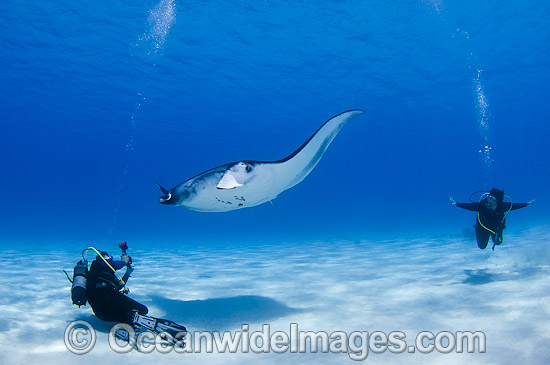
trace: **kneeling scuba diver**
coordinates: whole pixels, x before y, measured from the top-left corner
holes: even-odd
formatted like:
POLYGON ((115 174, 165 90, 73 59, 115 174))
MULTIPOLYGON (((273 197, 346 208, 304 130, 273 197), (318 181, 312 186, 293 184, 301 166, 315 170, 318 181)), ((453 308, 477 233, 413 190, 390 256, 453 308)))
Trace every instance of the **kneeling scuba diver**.
MULTIPOLYGON (((175 344, 185 336, 186 328, 172 321, 148 316, 148 307, 128 297, 129 289, 125 286, 134 268, 131 257, 125 252, 128 248, 126 242, 121 242, 118 247, 122 250, 121 260, 115 260, 106 251, 99 251, 93 247, 89 247, 83 250, 82 255, 83 259, 75 265, 73 273, 73 281, 65 271, 67 278, 72 282, 71 293, 72 302, 80 307, 88 302, 97 318, 109 322, 117 322, 129 325, 137 332, 149 331, 158 334, 168 334, 165 339, 175 344), (93 250, 97 255, 88 269, 87 253, 93 250), (125 267, 126 271, 121 278, 116 271, 125 267)), ((123 338, 117 333, 117 337, 128 340, 130 335, 126 333, 127 338, 123 338)))

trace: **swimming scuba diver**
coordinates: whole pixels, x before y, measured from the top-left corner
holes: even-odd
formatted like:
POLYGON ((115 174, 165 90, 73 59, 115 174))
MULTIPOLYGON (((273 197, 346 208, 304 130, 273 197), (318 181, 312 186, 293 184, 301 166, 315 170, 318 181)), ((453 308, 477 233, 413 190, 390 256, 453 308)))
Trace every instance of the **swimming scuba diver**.
MULTIPOLYGON (((71 293, 72 302, 80 307, 88 302, 97 318, 109 322, 117 322, 127 324, 133 328, 134 333, 148 331, 161 335, 162 339, 173 345, 184 346, 183 339, 186 333, 186 327, 168 320, 147 316, 148 308, 144 305, 126 296, 129 291, 126 284, 134 268, 131 257, 125 252, 128 248, 125 241, 118 245, 122 251, 121 260, 115 260, 106 251, 99 251, 93 247, 86 248, 82 254, 83 260, 79 261, 74 268, 73 281, 65 271, 67 278, 72 282, 71 293), (97 255, 88 269, 87 252, 93 250, 97 255), (122 269, 126 266, 126 271, 121 278, 116 271, 122 269)), ((128 331, 119 329, 114 335, 118 338, 129 342, 133 339, 128 331)))
POLYGON ((476 224, 474 225, 478 247, 484 250, 488 244, 489 237, 491 237, 493 242, 492 250, 503 242, 503 231, 506 227, 506 216, 511 211, 526 207, 531 204, 534 200, 524 203, 513 203, 509 197, 501 190, 494 188, 487 192, 483 193, 479 202, 472 202, 471 197, 478 192, 474 193, 470 196, 470 203, 458 203, 450 196, 451 203, 456 206, 464 209, 478 212, 477 217, 476 224), (504 202, 504 196, 510 199, 510 202, 504 202))

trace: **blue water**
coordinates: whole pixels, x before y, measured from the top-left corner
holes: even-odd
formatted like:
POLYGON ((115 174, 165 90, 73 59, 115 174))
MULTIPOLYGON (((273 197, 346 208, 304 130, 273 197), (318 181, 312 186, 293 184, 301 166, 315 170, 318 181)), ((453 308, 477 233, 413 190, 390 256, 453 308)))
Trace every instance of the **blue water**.
POLYGON ((92 3, 53 1, 4 2, 0 18, 1 170, 3 239, 108 241, 113 240, 230 242, 283 241, 309 239, 346 239, 460 232, 474 220, 469 214, 450 208, 448 195, 464 202, 472 191, 500 186, 517 202, 537 199, 536 204, 510 217, 509 228, 527 228, 547 221, 550 176, 548 147, 549 41, 548 2, 498 1, 409 1, 392 4, 379 1, 344 1, 287 3, 279 1, 254 1, 234 3, 166 1, 96 1, 92 3), (242 159, 275 160, 291 154, 328 118, 353 107, 366 110, 340 133, 310 177, 268 205, 227 213, 198 213, 158 204, 156 181, 169 188, 211 167, 242 159))

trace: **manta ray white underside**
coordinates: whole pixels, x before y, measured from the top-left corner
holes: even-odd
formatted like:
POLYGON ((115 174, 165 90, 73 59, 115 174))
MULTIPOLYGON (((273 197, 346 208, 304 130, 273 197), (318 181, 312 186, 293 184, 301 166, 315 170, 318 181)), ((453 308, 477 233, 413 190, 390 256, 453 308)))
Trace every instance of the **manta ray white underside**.
POLYGON ((362 113, 362 110, 355 109, 336 115, 324 124, 299 148, 293 153, 282 160, 269 162, 247 160, 230 163, 211 169, 189 179, 169 190, 159 186, 165 196, 159 197, 159 202, 163 204, 183 206, 192 210, 206 212, 222 212, 255 206, 270 201, 275 198, 282 192, 294 186, 303 180, 313 169, 318 163, 332 141, 349 120, 362 113))

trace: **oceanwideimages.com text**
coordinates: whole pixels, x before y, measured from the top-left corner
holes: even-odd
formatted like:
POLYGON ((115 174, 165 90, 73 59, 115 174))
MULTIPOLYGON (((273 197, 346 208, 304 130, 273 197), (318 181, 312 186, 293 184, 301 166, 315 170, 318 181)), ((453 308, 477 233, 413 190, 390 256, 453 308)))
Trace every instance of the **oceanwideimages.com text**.
MULTIPOLYGON (((410 340, 403 331, 393 331, 388 333, 381 331, 355 331, 351 332, 339 331, 328 332, 324 331, 301 331, 296 323, 291 323, 288 331, 272 331, 269 324, 263 324, 261 330, 251 331, 249 325, 243 324, 240 330, 234 331, 216 332, 202 331, 183 333, 176 337, 178 341, 175 346, 166 344, 160 335, 149 332, 136 333, 131 326, 120 324, 113 326, 109 335, 109 344, 113 351, 123 353, 137 350, 143 353, 157 352, 195 353, 279 353, 346 353, 351 360, 359 361, 366 360, 370 353, 381 354, 387 352, 398 354, 419 352, 425 354, 433 352, 445 353, 486 353, 486 335, 480 331, 443 331, 436 333, 425 331, 419 332, 410 340), (129 341, 118 340, 114 335, 120 328, 130 333, 129 341)), ((95 344, 96 338, 95 330, 87 322, 79 321, 79 326, 69 326, 65 332, 65 344, 72 352, 81 354, 89 352, 95 344)))

